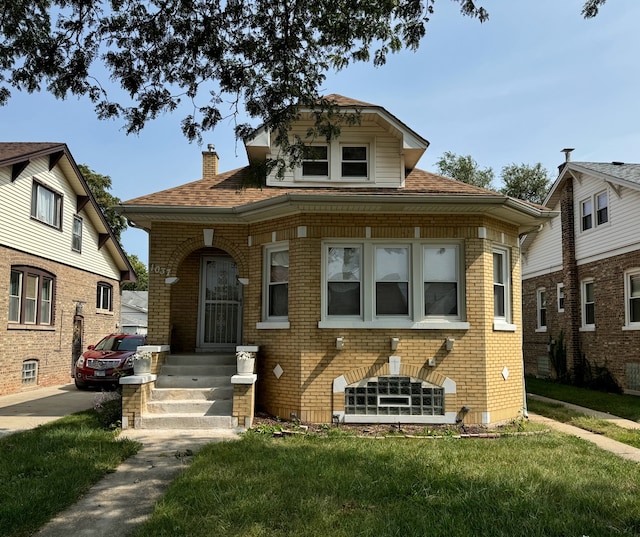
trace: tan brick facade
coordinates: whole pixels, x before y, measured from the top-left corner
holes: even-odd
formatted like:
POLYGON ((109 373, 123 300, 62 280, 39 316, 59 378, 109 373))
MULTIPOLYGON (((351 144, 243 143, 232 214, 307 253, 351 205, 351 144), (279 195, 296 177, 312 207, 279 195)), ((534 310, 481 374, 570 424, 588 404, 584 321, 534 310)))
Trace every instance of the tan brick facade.
POLYGON ((0 324, 3 328, 3 335, 0 341, 0 396, 23 390, 72 382, 71 372, 74 320, 79 312, 82 320, 82 347, 85 351, 88 345, 97 343, 102 337, 117 330, 120 313, 120 293, 119 282, 65 265, 0 246, 0 288, 5 290, 0 296, 0 324), (53 325, 45 327, 41 326, 16 325, 8 322, 9 299, 8 295, 11 267, 17 265, 29 266, 49 272, 55 276, 55 297, 53 325), (96 290, 98 282, 105 282, 113 286, 113 313, 97 313, 96 308, 96 290), (22 383, 22 366, 26 360, 37 360, 37 383, 22 383), (81 314, 77 309, 77 305, 82 305, 81 314))
POLYGON ((223 252, 231 256, 237 264, 239 276, 250 281, 244 288, 243 344, 259 345, 256 407, 285 419, 294 414, 305 422, 331 422, 333 411, 344 406, 344 401, 335 401, 333 380, 345 374, 353 383, 388 365, 390 355, 400 356, 403 370, 427 379, 450 379, 456 384, 456 394, 446 398, 446 411, 458 413, 464 405, 470 408, 463 418, 469 423, 492 423, 517 417, 523 405, 521 330, 520 273, 517 227, 479 216, 431 215, 351 215, 301 214, 254 224, 218 224, 154 223, 150 235, 150 266, 160 267, 157 272, 150 271, 149 316, 149 345, 170 344, 174 352, 194 352, 196 344, 200 262, 201 256, 223 252), (401 241, 447 239, 461 241, 465 268, 465 309, 470 329, 444 330, 370 328, 318 329, 321 316, 322 262, 322 241, 326 239, 364 239, 401 241), (289 241, 289 329, 257 329, 256 324, 262 320, 263 251, 265 246, 279 241, 289 241), (509 249, 512 268, 511 321, 517 329, 508 332, 494 331, 493 266, 492 250, 497 244, 509 249), (204 245, 203 231, 207 228, 215 229, 211 248, 204 245), (447 337, 456 339, 453 350, 447 351, 443 343, 447 337), (398 350, 390 351, 391 337, 400 338, 398 350), (345 338, 344 350, 336 350, 336 337, 345 338), (173 286, 164 282, 168 274, 180 278, 173 286), (277 379, 273 371, 278 364, 284 373, 277 379), (433 357, 436 366, 428 365, 433 357), (479 227, 485 231, 480 239, 479 227))

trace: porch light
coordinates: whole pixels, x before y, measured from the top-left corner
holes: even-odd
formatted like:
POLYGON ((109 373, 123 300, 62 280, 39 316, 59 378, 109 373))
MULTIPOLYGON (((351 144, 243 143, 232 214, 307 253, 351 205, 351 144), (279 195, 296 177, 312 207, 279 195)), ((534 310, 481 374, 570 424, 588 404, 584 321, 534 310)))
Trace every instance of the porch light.
POLYGON ((340 337, 336 338, 336 349, 338 350, 342 350, 344 345, 344 339, 343 337, 340 337))
POLYGON ((391 350, 396 351, 398 348, 400 338, 396 337, 392 337, 390 340, 390 342, 391 350))

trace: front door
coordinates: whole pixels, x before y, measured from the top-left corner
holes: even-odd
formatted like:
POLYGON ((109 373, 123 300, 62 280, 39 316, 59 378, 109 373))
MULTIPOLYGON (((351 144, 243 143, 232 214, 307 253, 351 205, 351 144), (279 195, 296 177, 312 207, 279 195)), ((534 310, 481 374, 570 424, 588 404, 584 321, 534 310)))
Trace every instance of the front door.
POLYGON ((199 312, 198 347, 202 351, 229 350, 234 350, 241 340, 242 306, 242 287, 237 278, 237 266, 231 257, 217 256, 213 257, 203 257, 201 266, 199 312))

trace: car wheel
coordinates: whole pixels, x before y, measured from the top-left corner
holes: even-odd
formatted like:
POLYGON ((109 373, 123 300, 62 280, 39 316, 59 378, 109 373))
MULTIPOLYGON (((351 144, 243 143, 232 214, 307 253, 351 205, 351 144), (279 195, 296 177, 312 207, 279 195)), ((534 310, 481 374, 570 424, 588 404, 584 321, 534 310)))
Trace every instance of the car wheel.
POLYGON ((87 390, 88 388, 89 387, 85 384, 80 382, 76 379, 75 381, 75 385, 77 389, 82 390, 87 390))

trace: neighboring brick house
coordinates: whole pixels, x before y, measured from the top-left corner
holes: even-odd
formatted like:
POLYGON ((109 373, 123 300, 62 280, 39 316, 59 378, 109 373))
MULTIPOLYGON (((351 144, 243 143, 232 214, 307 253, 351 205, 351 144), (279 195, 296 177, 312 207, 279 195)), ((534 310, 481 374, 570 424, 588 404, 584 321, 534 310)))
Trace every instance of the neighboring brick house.
POLYGON ((0 289, 5 290, 0 296, 0 396, 28 389, 71 382, 71 364, 87 345, 116 330, 119 321, 121 281, 135 281, 133 270, 99 208, 66 145, 61 143, 0 143, 0 289))
POLYGON ((612 376, 620 388, 632 393, 640 393, 640 164, 571 162, 568 157, 547 197, 546 206, 560 211, 560 216, 543 225, 537 233, 529 234, 522 243, 524 357, 526 373, 543 377, 567 375, 577 382, 588 382, 603 375, 612 376), (552 357, 557 354, 563 336, 567 367, 562 362, 554 368, 552 357))
MULTIPOLYGON (((218 157, 213 149, 203 153, 203 179, 122 203, 121 212, 138 227, 149 231, 149 344, 170 346, 174 353, 231 349, 238 344, 259 346, 256 407, 274 415, 312 422, 345 422, 492 423, 517 417, 523 408, 519 236, 554 215, 547 209, 415 168, 429 143, 381 107, 334 95, 328 97, 345 111, 360 111, 360 123, 342 128, 339 138, 314 144, 301 165, 280 178, 270 174, 261 188, 243 186, 249 167, 218 174, 218 157)), ((250 162, 263 160, 277 153, 269 133, 261 128, 245 143, 250 162)), ((303 110, 291 133, 304 137, 313 120, 310 110, 303 110)))

